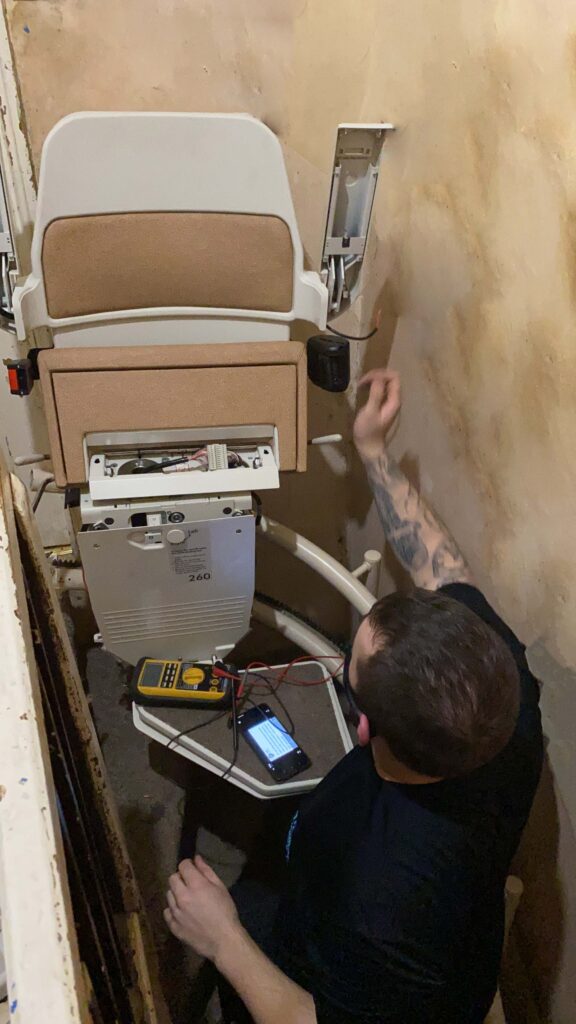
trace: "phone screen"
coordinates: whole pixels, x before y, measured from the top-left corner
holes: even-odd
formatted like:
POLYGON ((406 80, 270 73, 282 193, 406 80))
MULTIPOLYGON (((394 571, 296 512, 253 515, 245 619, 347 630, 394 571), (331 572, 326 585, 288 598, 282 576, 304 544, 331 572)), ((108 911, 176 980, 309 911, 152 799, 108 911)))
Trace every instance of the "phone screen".
POLYGON ((270 717, 258 722, 246 729, 253 743, 257 745, 268 761, 272 763, 294 750, 298 749, 298 745, 285 729, 276 717, 270 717))

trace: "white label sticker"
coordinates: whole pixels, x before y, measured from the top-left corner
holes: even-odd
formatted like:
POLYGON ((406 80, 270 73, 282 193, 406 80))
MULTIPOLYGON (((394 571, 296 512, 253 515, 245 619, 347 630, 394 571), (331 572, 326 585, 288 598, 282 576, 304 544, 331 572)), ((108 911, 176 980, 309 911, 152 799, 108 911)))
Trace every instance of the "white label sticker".
POLYGON ((210 532, 207 528, 193 527, 188 529, 185 541, 171 549, 171 556, 172 570, 179 575, 188 575, 191 582, 199 582, 211 579, 210 532))

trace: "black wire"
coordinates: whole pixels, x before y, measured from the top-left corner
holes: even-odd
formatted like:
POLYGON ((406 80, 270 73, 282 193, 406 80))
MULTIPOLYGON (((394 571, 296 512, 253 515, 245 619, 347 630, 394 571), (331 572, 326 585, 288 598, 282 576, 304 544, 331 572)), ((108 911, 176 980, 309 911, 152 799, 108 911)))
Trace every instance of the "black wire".
POLYGON ((356 336, 342 332, 328 325, 327 324, 326 329, 335 335, 346 340, 363 341, 371 339, 378 331, 378 327, 373 328, 368 334, 361 336, 356 336))
POLYGON ((216 714, 209 719, 181 731, 173 737, 171 739, 167 745, 168 749, 183 736, 202 728, 206 727, 220 719, 226 715, 229 711, 225 710, 216 714))
POLYGON ((233 757, 229 764, 221 775, 222 780, 226 779, 233 769, 237 761, 239 744, 238 739, 237 704, 236 682, 232 680, 232 719, 231 723, 233 734, 233 757))
POLYGON ((236 764, 238 755, 238 750, 235 746, 233 757, 232 759, 220 777, 220 780, 226 780, 232 771, 236 764))
MULTIPOLYGON (((295 729, 294 721, 289 711, 277 692, 282 680, 280 678, 275 686, 273 681, 266 678, 263 674, 250 670, 247 676, 258 678, 265 683, 270 694, 278 703, 289 723, 289 729, 284 728, 281 723, 280 731, 293 737, 295 729)), ((237 716, 237 694, 234 682, 232 688, 232 719, 233 741, 233 757, 220 778, 223 780, 227 778, 235 766, 237 761, 239 750, 239 738, 237 716)), ((181 737, 208 726, 224 717, 229 712, 225 710, 217 713, 209 719, 181 731, 171 738, 167 745, 167 749, 171 748, 181 737)), ((270 721, 268 717, 261 711, 257 703, 252 700, 248 691, 242 699, 259 710, 264 720, 270 721)))
POLYGON ((256 512, 255 523, 256 527, 259 527, 262 517, 262 500, 257 492, 252 492, 252 496, 254 501, 256 505, 256 512))
POLYGON ((32 511, 36 512, 37 509, 42 497, 44 494, 49 483, 53 481, 51 477, 46 477, 40 486, 32 505, 32 511))
POLYGON ((155 463, 153 466, 137 467, 131 471, 135 475, 150 474, 154 472, 162 472, 165 467, 177 465, 185 462, 190 461, 190 457, 187 455, 175 457, 162 463, 155 463))

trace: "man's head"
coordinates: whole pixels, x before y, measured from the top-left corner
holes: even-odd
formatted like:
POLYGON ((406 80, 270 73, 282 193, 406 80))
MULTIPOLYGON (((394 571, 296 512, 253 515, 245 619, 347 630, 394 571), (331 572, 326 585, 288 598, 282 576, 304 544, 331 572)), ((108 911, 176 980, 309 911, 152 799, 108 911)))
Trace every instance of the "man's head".
POLYGON ((502 639, 465 605, 437 592, 418 590, 409 595, 392 594, 378 601, 360 626, 353 645, 349 676, 354 698, 361 715, 358 731, 360 743, 372 742, 376 766, 381 776, 402 782, 426 782, 464 774, 491 760, 503 749, 513 733, 519 706, 519 679, 515 661, 502 639))

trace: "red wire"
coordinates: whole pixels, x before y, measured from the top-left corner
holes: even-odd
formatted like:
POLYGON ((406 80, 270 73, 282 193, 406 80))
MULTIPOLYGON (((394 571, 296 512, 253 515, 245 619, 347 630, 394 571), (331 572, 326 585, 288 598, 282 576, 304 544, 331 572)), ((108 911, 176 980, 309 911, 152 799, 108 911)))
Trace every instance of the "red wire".
MULTIPOLYGON (((330 680, 335 678, 345 659, 343 657, 335 655, 331 656, 319 656, 315 658, 309 655, 304 655, 296 657, 286 666, 277 678, 278 686, 285 682, 290 685, 301 686, 310 686, 321 685, 330 680), (319 661, 323 658, 333 660, 337 659, 341 662, 337 670, 322 679, 313 681, 307 681, 300 679, 291 679, 287 677, 287 673, 295 664, 305 661, 319 661)), ((263 668, 269 672, 275 671, 268 663, 260 662, 253 662, 248 665, 246 672, 250 672, 251 668, 263 668)), ((272 684, 277 680, 271 680, 272 684)))
MULTIPOLYGON (((270 687, 278 687, 283 683, 290 685, 307 687, 321 685, 337 677, 338 671, 344 662, 344 658, 338 655, 329 655, 314 657, 310 655, 302 655, 293 659, 285 666, 280 675, 266 681, 270 687), (321 662, 321 659, 328 660, 339 660, 340 664, 336 671, 319 680, 308 681, 294 678, 290 679, 287 674, 292 667, 299 663, 313 661, 321 662)), ((241 675, 235 675, 215 666, 213 670, 214 676, 228 678, 242 683, 238 693, 239 697, 243 689, 243 681, 241 675)), ((249 674, 254 669, 261 669, 270 673, 275 671, 270 664, 262 661, 253 661, 247 667, 244 673, 249 674)))

